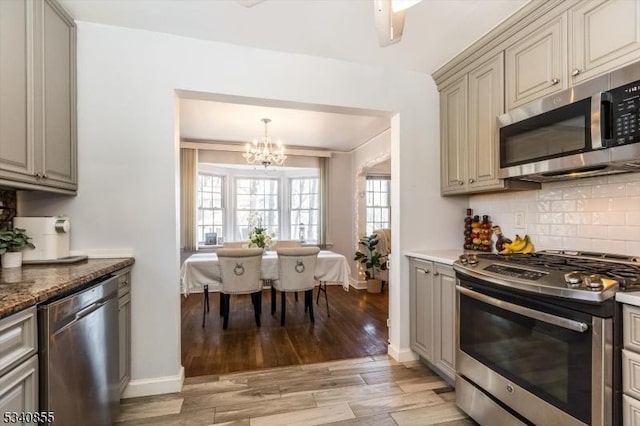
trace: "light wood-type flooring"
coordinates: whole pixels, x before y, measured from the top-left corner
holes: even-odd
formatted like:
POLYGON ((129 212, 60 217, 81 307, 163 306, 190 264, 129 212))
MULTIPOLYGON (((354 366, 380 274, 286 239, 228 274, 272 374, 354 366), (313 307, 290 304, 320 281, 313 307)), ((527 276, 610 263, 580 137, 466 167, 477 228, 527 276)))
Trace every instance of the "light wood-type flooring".
POLYGON ((280 326, 280 298, 278 293, 276 314, 271 316, 270 290, 263 291, 261 327, 255 325, 250 296, 232 296, 229 328, 222 330, 218 293, 210 293, 210 309, 202 329, 202 293, 181 297, 182 317, 182 362, 187 377, 182 392, 123 400, 117 425, 199 425, 222 424, 245 425, 307 425, 326 424, 349 425, 418 425, 467 426, 476 424, 456 408, 454 390, 420 362, 400 363, 387 356, 388 292, 377 294, 351 289, 347 293, 339 286, 328 286, 330 313, 328 317, 323 293, 316 305, 317 288, 314 294, 315 323, 311 324, 305 312, 302 293, 296 303, 293 294, 287 294, 287 313, 285 327, 280 326))
POLYGON ((304 365, 216 375, 186 378, 182 392, 123 400, 117 425, 204 425, 216 424, 237 425, 318 425, 322 424, 375 426, 396 425, 412 425, 468 426, 476 424, 456 407, 454 390, 420 362, 399 363, 384 355, 304 365))

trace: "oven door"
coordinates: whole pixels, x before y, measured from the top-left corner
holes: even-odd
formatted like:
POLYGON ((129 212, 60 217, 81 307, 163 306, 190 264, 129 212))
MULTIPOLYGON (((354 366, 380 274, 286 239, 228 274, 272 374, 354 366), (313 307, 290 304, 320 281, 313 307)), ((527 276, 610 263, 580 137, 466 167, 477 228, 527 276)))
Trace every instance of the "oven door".
POLYGON ((527 420, 537 424, 571 425, 576 424, 608 424, 603 419, 611 415, 611 371, 604 371, 603 357, 605 320, 514 293, 501 291, 459 278, 457 288, 459 296, 458 359, 458 374, 482 389, 495 399, 527 420), (608 382, 609 398, 607 403, 602 390, 608 382))

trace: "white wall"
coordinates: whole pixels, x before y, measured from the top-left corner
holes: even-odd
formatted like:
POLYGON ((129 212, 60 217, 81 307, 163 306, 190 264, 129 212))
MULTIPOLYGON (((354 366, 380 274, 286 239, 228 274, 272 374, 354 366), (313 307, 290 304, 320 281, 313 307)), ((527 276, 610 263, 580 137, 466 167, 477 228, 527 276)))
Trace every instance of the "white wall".
MULTIPOLYGON (((78 89, 79 189, 77 197, 64 197, 34 193, 21 194, 19 208, 22 215, 68 213, 73 223, 71 242, 73 250, 133 247, 136 259, 132 280, 132 380, 128 396, 177 390, 180 382, 179 227, 178 207, 179 169, 175 89, 387 111, 399 113, 392 121, 393 227, 394 264, 392 281, 400 284, 392 289, 390 310, 392 323, 390 353, 399 357, 409 354, 408 263, 401 253, 407 248, 440 248, 451 245, 460 232, 459 224, 464 213, 456 201, 439 197, 438 103, 435 86, 430 77, 423 74, 354 64, 329 59, 261 50, 149 32, 78 22, 78 89)), ((336 231, 344 217, 332 217, 332 226, 336 231)), ((331 173, 341 173, 335 161, 331 173)))
MULTIPOLYGON (((353 249, 351 237, 353 220, 353 198, 354 188, 351 173, 351 153, 334 153, 329 161, 328 176, 329 183, 328 194, 329 202, 327 214, 327 242, 333 245, 331 250, 342 254, 349 260, 353 257, 353 249)), ((351 276, 354 276, 353 270, 351 276)))
POLYGON ((474 210, 474 214, 489 214, 494 224, 500 225, 506 237, 512 238, 516 234, 523 235, 528 233, 532 239, 536 249, 563 249, 601 252, 632 255, 640 255, 640 173, 633 173, 544 184, 541 190, 529 191, 507 194, 479 195, 471 197, 470 205, 474 210), (525 228, 515 228, 515 213, 525 213, 525 228))

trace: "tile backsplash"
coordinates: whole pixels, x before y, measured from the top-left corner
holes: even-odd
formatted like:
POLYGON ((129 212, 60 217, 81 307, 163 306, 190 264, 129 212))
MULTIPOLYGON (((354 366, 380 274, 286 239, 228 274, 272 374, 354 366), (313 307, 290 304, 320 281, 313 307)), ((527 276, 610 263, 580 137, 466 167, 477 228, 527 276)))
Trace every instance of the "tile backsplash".
POLYGON ((544 184, 541 190, 493 194, 474 195, 470 197, 469 205, 477 215, 488 214, 494 225, 500 225, 506 237, 512 238, 516 234, 522 235, 529 234, 537 250, 548 249, 566 249, 595 251, 640 256, 640 173, 629 173, 617 175, 544 184), (518 215, 524 215, 524 224, 515 224, 518 215))

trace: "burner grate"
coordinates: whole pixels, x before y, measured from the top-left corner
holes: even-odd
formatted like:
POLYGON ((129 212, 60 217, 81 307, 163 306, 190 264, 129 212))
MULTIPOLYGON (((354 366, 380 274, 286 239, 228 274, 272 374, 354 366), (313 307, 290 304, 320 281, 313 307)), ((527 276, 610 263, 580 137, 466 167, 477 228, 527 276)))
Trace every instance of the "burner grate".
POLYGON ((570 272, 578 272, 584 274, 598 274, 604 277, 618 281, 621 289, 625 290, 636 289, 640 290, 640 265, 631 265, 613 261, 607 261, 591 258, 571 257, 540 253, 533 253, 531 254, 489 255, 494 257, 491 260, 542 268, 549 271, 570 272))

